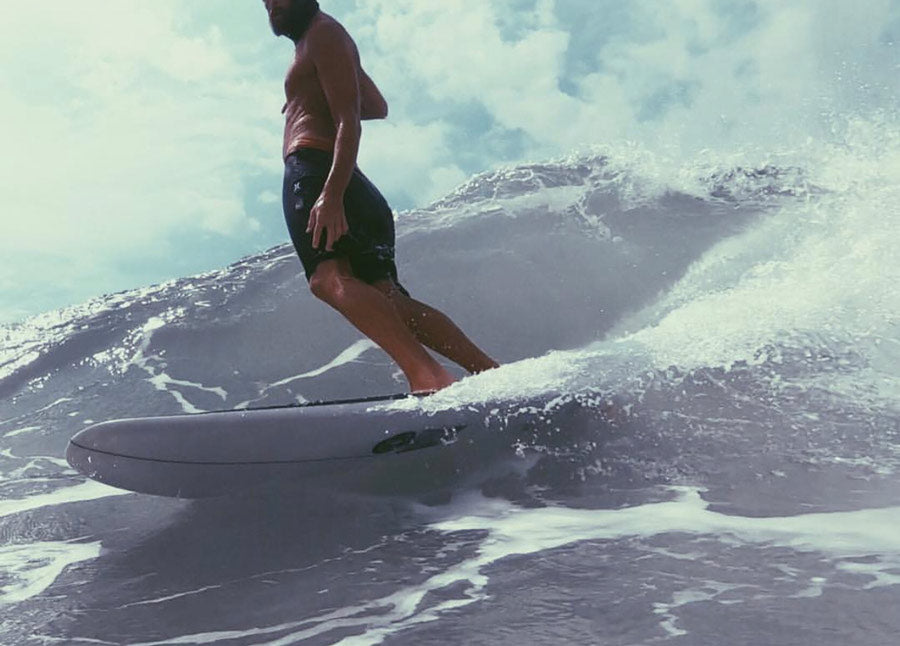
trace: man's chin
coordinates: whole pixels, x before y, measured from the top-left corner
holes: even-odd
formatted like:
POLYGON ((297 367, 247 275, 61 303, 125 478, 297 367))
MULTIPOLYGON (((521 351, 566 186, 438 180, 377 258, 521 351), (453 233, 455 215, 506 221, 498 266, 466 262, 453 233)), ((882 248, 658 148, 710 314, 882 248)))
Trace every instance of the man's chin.
POLYGON ((283 36, 287 35, 288 30, 287 25, 281 22, 270 22, 271 29, 276 36, 283 36))

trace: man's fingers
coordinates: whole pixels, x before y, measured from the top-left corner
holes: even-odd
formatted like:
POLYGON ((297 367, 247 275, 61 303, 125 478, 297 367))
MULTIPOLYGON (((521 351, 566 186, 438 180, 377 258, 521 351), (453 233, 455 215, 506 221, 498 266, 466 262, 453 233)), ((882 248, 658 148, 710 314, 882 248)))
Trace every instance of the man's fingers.
POLYGON ((345 235, 349 232, 349 226, 346 217, 342 217, 336 221, 329 223, 323 222, 324 218, 320 218, 317 211, 312 209, 307 227, 307 233, 312 233, 312 244, 313 248, 318 249, 322 241, 322 237, 324 232, 325 251, 332 251, 334 245, 345 235))
POLYGON ((338 229, 338 225, 335 225, 328 230, 327 245, 327 250, 331 251, 334 245, 340 238, 340 234, 338 229))
POLYGON ((341 222, 337 222, 329 232, 328 250, 330 251, 333 246, 337 243, 344 234, 342 230, 341 222))
POLYGON ((333 247, 342 237, 348 233, 349 229, 345 220, 341 222, 339 222, 331 227, 324 227, 326 238, 326 251, 332 251, 333 247))

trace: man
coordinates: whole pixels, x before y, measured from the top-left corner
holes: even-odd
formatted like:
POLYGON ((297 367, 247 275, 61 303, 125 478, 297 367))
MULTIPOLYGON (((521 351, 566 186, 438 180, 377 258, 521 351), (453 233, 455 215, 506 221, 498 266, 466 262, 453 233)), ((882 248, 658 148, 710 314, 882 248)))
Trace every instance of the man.
POLYGON ((452 384, 455 379, 422 346, 427 346, 474 373, 497 367, 497 363, 474 345, 446 315, 410 297, 399 283, 394 258, 394 226, 392 210, 375 187, 356 166, 361 132, 361 120, 386 118, 388 107, 377 87, 362 69, 356 45, 344 28, 332 17, 320 11, 316 0, 264 0, 274 34, 288 37, 295 42, 295 57, 287 73, 283 155, 286 166, 283 195, 284 211, 291 238, 301 260, 313 294, 336 309, 391 356, 403 370, 413 393, 430 393, 452 384))

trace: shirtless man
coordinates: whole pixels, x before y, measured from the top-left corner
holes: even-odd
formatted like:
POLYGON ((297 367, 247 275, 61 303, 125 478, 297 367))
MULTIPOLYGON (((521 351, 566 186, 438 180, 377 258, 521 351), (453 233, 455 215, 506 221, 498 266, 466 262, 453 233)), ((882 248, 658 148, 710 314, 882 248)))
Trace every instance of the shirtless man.
POLYGON ((390 355, 403 370, 413 393, 433 392, 449 385, 455 380, 422 346, 427 346, 473 373, 497 367, 497 363, 472 343, 446 315, 410 297, 399 283, 394 258, 394 217, 385 199, 356 166, 361 133, 361 120, 386 118, 388 107, 377 87, 362 69, 356 45, 344 28, 332 17, 320 11, 316 0, 264 0, 273 33, 289 37, 296 45, 294 60, 287 73, 283 155, 286 167, 283 194, 284 211, 291 238, 301 260, 313 294, 337 310, 390 355))

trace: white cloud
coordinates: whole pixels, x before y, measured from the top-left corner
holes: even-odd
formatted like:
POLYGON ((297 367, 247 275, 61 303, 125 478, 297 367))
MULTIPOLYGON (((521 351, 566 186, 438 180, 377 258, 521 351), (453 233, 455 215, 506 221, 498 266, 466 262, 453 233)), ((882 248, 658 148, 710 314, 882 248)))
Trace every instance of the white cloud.
POLYGON ((466 179, 466 174, 452 161, 453 155, 447 143, 449 124, 442 120, 423 125, 394 119, 389 121, 368 122, 364 125, 359 164, 368 177, 386 194, 405 194, 413 196, 417 203, 427 203, 442 196, 466 179))
POLYGON ((6 73, 0 83, 0 143, 6 152, 0 162, 0 204, 0 253, 6 260, 0 267, 5 282, 20 282, 22 275, 68 287, 76 297, 119 287, 113 277, 120 262, 161 262, 174 239, 211 234, 235 238, 260 227, 244 210, 244 175, 248 170, 277 168, 280 144, 276 109, 268 116, 264 108, 279 105, 279 87, 249 75, 247 67, 233 57, 216 26, 210 26, 200 35, 187 35, 178 28, 180 4, 170 0, 152 2, 85 0, 78 2, 17 3, 14 9, 6 8, 0 30, 0 58, 6 73), (60 274, 57 262, 71 269, 60 274))
MULTIPOLYGON (((603 29, 605 5, 582 3, 583 22, 563 25, 558 17, 565 1, 537 0, 531 10, 522 9, 527 3, 511 0, 474 3, 462 0, 427 3, 416 0, 374 0, 360 4, 349 18, 360 35, 369 63, 395 96, 417 96, 451 104, 478 102, 506 129, 521 129, 533 142, 528 157, 558 153, 579 145, 635 139, 651 145, 679 145, 689 154, 705 147, 786 147, 823 132, 821 113, 834 107, 839 67, 852 67, 853 59, 875 61, 874 48, 892 10, 890 0, 874 0, 862 11, 838 0, 766 0, 728 5, 712 0, 632 0, 616 10, 619 19, 626 14, 630 28, 612 25, 613 35, 602 42, 576 37, 580 32, 603 29), (560 89, 566 57, 575 57, 594 69, 574 80, 577 97, 560 89), (503 26, 518 25, 511 36, 503 26), (582 51, 570 51, 578 41, 582 51)), ((870 65, 863 73, 877 79, 896 66, 884 65, 881 73, 870 65)), ((841 80, 850 93, 871 79, 841 80)), ((416 103, 406 102, 403 116, 413 117, 416 103)))
POLYGON ((281 200, 281 196, 273 191, 269 190, 265 190, 260 193, 257 197, 257 201, 263 204, 267 205, 280 204, 281 200))
POLYGON ((569 36, 555 24, 551 1, 541 0, 536 10, 522 18, 535 26, 514 40, 505 39, 501 32, 500 15, 505 2, 477 3, 455 0, 436 3, 425 3, 412 0, 378 0, 367 4, 365 18, 356 15, 357 22, 372 22, 373 68, 387 85, 404 94, 427 95, 434 100, 458 103, 479 102, 506 128, 523 128, 539 142, 568 145, 577 137, 560 136, 561 130, 577 130, 577 124, 559 122, 558 116, 570 116, 577 101, 559 91, 558 79, 569 36))

